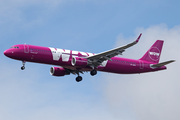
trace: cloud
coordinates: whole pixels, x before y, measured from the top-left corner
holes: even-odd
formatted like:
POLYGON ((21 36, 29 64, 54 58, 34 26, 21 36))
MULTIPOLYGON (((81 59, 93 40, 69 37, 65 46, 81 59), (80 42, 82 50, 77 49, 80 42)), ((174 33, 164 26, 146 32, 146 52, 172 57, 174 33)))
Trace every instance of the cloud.
POLYGON ((162 119, 166 120, 173 119, 179 119, 180 117, 179 110, 180 112, 180 93, 179 95, 180 87, 180 80, 179 82, 180 75, 179 73, 180 57, 178 52, 180 44, 180 26, 176 26, 172 28, 168 28, 165 24, 155 25, 148 28, 139 27, 135 31, 135 36, 128 38, 124 38, 121 33, 117 38, 116 47, 121 45, 126 44, 131 41, 136 39, 139 33, 143 33, 142 37, 139 43, 131 48, 130 48, 125 52, 123 57, 138 59, 142 56, 157 39, 161 39, 165 41, 164 44, 160 62, 161 62, 173 59, 177 62, 167 65, 167 70, 158 72, 133 75, 128 75, 106 74, 104 77, 105 81, 104 90, 104 95, 110 108, 112 113, 118 119, 122 118, 126 120, 127 119, 142 120, 146 119, 147 120, 157 120, 162 119))

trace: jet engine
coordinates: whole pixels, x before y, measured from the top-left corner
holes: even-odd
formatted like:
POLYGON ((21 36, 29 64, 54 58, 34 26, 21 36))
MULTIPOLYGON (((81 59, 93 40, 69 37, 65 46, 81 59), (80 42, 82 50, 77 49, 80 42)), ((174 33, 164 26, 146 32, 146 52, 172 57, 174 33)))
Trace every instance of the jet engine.
POLYGON ((51 67, 50 70, 50 74, 53 76, 60 76, 69 75, 70 73, 63 68, 61 67, 51 67))
POLYGON ((77 57, 73 57, 71 61, 72 66, 80 67, 84 67, 88 65, 88 60, 84 58, 77 57))

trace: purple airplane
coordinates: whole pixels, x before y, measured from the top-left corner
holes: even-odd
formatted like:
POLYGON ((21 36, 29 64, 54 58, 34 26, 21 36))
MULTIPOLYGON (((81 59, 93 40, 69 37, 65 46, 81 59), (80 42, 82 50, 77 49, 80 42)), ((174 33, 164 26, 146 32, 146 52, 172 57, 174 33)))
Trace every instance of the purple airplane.
POLYGON ((107 51, 98 54, 94 54, 85 52, 75 51, 70 50, 62 49, 47 47, 34 46, 34 45, 21 44, 12 46, 11 48, 5 51, 4 50, 4 55, 10 58, 22 61, 23 65, 21 68, 23 71, 25 68, 25 62, 33 62, 38 63, 49 64, 59 66, 57 67, 51 67, 50 72, 51 75, 56 76, 62 76, 71 74, 79 75, 76 77, 76 81, 79 82, 83 79, 82 78, 79 74, 84 72, 89 71, 92 76, 96 75, 98 70, 99 71, 108 72, 122 74, 132 74, 139 73, 152 72, 166 69, 165 65, 175 61, 171 60, 166 62, 159 63, 159 61, 163 44, 163 40, 157 40, 152 46, 145 54, 143 57, 137 60, 118 57, 114 57, 120 54, 121 55, 125 50, 126 49, 136 44, 139 40, 142 34, 140 34, 138 38, 133 42, 124 46, 120 47, 107 51))

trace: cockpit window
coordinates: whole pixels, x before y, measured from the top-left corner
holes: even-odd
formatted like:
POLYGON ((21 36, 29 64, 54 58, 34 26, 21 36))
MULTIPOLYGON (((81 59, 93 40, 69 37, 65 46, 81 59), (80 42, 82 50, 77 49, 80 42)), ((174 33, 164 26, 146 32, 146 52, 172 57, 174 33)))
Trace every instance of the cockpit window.
POLYGON ((19 49, 19 47, 17 46, 13 46, 15 47, 9 47, 12 48, 19 49))

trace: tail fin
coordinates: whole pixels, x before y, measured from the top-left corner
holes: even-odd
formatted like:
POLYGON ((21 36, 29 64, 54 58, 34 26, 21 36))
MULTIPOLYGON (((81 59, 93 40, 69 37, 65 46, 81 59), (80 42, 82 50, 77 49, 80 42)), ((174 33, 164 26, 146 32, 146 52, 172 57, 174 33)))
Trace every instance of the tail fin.
POLYGON ((149 61, 147 62, 159 63, 161 53, 163 45, 164 40, 163 42, 162 40, 157 40, 145 54, 140 60, 149 61))

